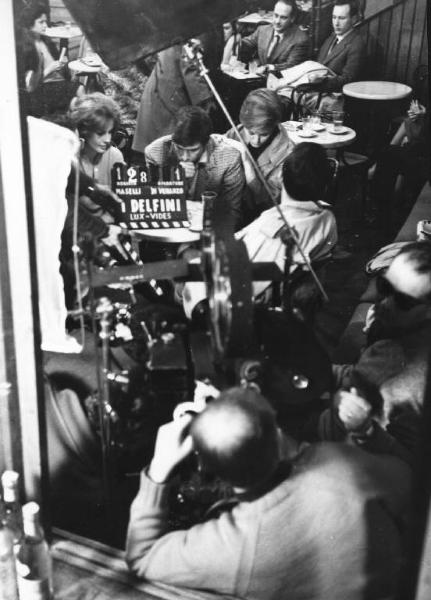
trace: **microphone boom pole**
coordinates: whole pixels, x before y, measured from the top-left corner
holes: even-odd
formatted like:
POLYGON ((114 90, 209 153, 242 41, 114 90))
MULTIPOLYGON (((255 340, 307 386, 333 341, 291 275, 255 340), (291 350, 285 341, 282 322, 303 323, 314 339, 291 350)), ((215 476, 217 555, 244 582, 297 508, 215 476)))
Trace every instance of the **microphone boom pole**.
POLYGON ((312 266, 309 258, 303 250, 301 243, 295 230, 289 224, 267 183, 260 169, 255 160, 241 136, 232 118, 221 97, 210 78, 208 70, 203 61, 203 54, 198 46, 188 42, 185 46, 186 52, 190 60, 196 60, 200 73, 204 78, 212 93, 236 134, 239 140, 243 145, 245 151, 258 177, 269 196, 290 236, 291 236, 314 280, 325 301, 329 301, 329 298, 312 266))

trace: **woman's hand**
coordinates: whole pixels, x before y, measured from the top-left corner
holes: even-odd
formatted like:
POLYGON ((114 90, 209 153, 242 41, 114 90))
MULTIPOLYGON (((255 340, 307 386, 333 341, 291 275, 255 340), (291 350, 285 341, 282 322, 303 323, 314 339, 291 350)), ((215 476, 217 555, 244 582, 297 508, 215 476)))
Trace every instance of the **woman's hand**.
MULTIPOLYGON (((55 61, 54 61, 45 69, 44 74, 45 77, 56 71, 61 71, 64 67, 65 63, 60 61, 61 60, 57 60, 55 61)), ((66 61, 67 63, 67 58, 66 61)))

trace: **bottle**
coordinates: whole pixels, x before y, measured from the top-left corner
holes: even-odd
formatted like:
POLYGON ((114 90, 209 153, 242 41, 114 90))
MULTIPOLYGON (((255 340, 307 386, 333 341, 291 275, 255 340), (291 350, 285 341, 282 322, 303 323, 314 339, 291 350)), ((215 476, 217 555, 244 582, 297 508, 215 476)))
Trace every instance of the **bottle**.
POLYGON ((3 526, 0 526, 0 600, 18 600, 18 594, 16 574, 13 538, 12 532, 7 528, 3 526))
POLYGON ((40 521, 40 510, 38 504, 34 502, 29 502, 22 507, 24 530, 24 537, 19 548, 17 555, 16 562, 19 596, 20 600, 51 600, 53 597, 52 580, 52 564, 49 549, 40 521))
POLYGON ((16 471, 7 470, 2 475, 1 479, 3 490, 3 506, 2 523, 12 532, 14 545, 19 544, 23 535, 22 511, 19 499, 19 491, 18 489, 19 475, 16 471))

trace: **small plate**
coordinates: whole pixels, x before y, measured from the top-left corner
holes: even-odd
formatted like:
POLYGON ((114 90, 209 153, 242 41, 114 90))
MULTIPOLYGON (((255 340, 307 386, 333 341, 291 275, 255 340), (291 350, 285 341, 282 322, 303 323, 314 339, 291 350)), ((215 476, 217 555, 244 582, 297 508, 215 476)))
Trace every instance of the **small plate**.
POLYGON ((348 130, 345 128, 340 129, 335 131, 335 130, 328 129, 328 131, 330 134, 339 135, 343 135, 348 133, 348 130))
POLYGON ((297 130, 297 135, 303 138, 308 138, 317 137, 318 134, 317 133, 313 131, 309 131, 297 130))
POLYGON ((312 130, 316 132, 322 132, 326 130, 326 126, 324 125, 311 125, 312 130))
POLYGON ((89 56, 81 58, 81 62, 87 66, 97 68, 95 67, 100 67, 102 66, 102 62, 100 58, 98 57, 89 56))

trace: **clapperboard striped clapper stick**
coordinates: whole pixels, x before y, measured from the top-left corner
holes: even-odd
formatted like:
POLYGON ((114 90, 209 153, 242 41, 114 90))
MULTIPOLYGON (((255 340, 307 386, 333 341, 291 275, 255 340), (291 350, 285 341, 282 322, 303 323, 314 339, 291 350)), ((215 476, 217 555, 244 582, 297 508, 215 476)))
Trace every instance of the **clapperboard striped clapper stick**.
POLYGON ((120 225, 128 229, 152 229, 189 228, 190 224, 188 220, 183 177, 181 167, 162 167, 151 166, 147 169, 141 166, 128 166, 117 163, 113 166, 112 177, 114 190, 122 202, 122 216, 120 225))

